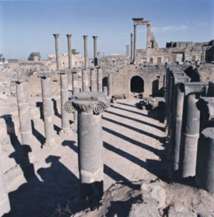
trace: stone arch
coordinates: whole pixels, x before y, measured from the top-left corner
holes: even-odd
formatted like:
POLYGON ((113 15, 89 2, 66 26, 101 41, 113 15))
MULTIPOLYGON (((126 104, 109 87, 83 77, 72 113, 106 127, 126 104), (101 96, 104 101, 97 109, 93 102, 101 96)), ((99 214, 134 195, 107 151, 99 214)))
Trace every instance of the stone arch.
POLYGON ((132 77, 131 76, 130 83, 130 91, 133 93, 140 93, 144 92, 144 82, 143 78, 139 77, 141 76, 136 75, 132 77))

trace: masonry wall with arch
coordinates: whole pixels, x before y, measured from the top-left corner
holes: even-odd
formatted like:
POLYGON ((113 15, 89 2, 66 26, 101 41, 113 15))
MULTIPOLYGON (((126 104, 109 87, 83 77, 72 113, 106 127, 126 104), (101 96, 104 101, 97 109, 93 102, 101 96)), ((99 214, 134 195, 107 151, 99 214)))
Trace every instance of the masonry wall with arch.
POLYGON ((118 95, 125 94, 127 98, 128 97, 132 96, 134 92, 139 93, 142 91, 144 97, 159 95, 160 92, 163 87, 163 84, 165 72, 165 67, 163 66, 157 66, 153 65, 153 66, 132 65, 128 65, 123 68, 122 68, 118 71, 112 72, 112 95, 118 95), (134 83, 139 86, 137 87, 133 87, 131 86, 135 84, 134 83), (134 77, 135 81, 132 81, 134 77), (132 90, 134 89, 135 91, 132 90))

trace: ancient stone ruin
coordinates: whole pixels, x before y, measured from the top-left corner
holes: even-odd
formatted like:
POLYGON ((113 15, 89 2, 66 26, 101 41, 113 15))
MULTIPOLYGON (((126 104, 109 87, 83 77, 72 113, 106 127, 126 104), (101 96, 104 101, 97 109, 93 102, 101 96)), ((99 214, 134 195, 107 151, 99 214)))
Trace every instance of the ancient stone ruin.
POLYGON ((60 34, 53 34, 55 49, 55 60, 56 68, 52 70, 42 62, 40 66, 35 63, 34 68, 22 63, 1 83, 2 91, 0 99, 1 152, 0 197, 0 216, 29 217, 64 216, 139 216, 143 213, 147 216, 173 217, 178 216, 214 216, 214 210, 214 88, 213 79, 214 69, 211 51, 214 43, 203 43, 199 44, 171 42, 164 48, 159 48, 153 32, 151 22, 142 18, 133 18, 133 31, 131 35, 129 56, 109 56, 100 58, 98 54, 98 36, 93 35, 93 59, 88 57, 88 35, 83 35, 83 65, 75 68, 72 64, 72 34, 66 34, 68 65, 64 69, 60 63, 60 34), (147 29, 145 49, 136 49, 137 27, 143 25, 147 29))

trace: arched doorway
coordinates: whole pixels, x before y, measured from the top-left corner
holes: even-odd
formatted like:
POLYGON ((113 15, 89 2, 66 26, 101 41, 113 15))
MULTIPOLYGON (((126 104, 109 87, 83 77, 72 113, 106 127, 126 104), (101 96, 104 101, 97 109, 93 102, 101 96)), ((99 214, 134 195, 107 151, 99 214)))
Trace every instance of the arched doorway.
POLYGON ((104 93, 106 88, 108 91, 108 77, 104 77, 102 80, 102 89, 104 93))
POLYGON ((130 85, 130 91, 134 93, 140 93, 144 92, 144 83, 143 79, 139 76, 135 76, 131 78, 130 85))

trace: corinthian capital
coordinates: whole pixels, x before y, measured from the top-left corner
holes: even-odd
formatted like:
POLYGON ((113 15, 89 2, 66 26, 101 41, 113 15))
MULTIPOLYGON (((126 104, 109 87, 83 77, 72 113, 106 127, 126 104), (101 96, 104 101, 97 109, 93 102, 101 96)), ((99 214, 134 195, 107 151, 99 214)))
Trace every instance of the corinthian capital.
POLYGON ((76 95, 72 100, 68 101, 65 105, 65 110, 70 113, 74 111, 74 109, 78 111, 79 112, 91 112, 95 115, 99 115, 100 114, 108 107, 109 103, 105 96, 103 94, 93 93, 83 93, 76 95))

